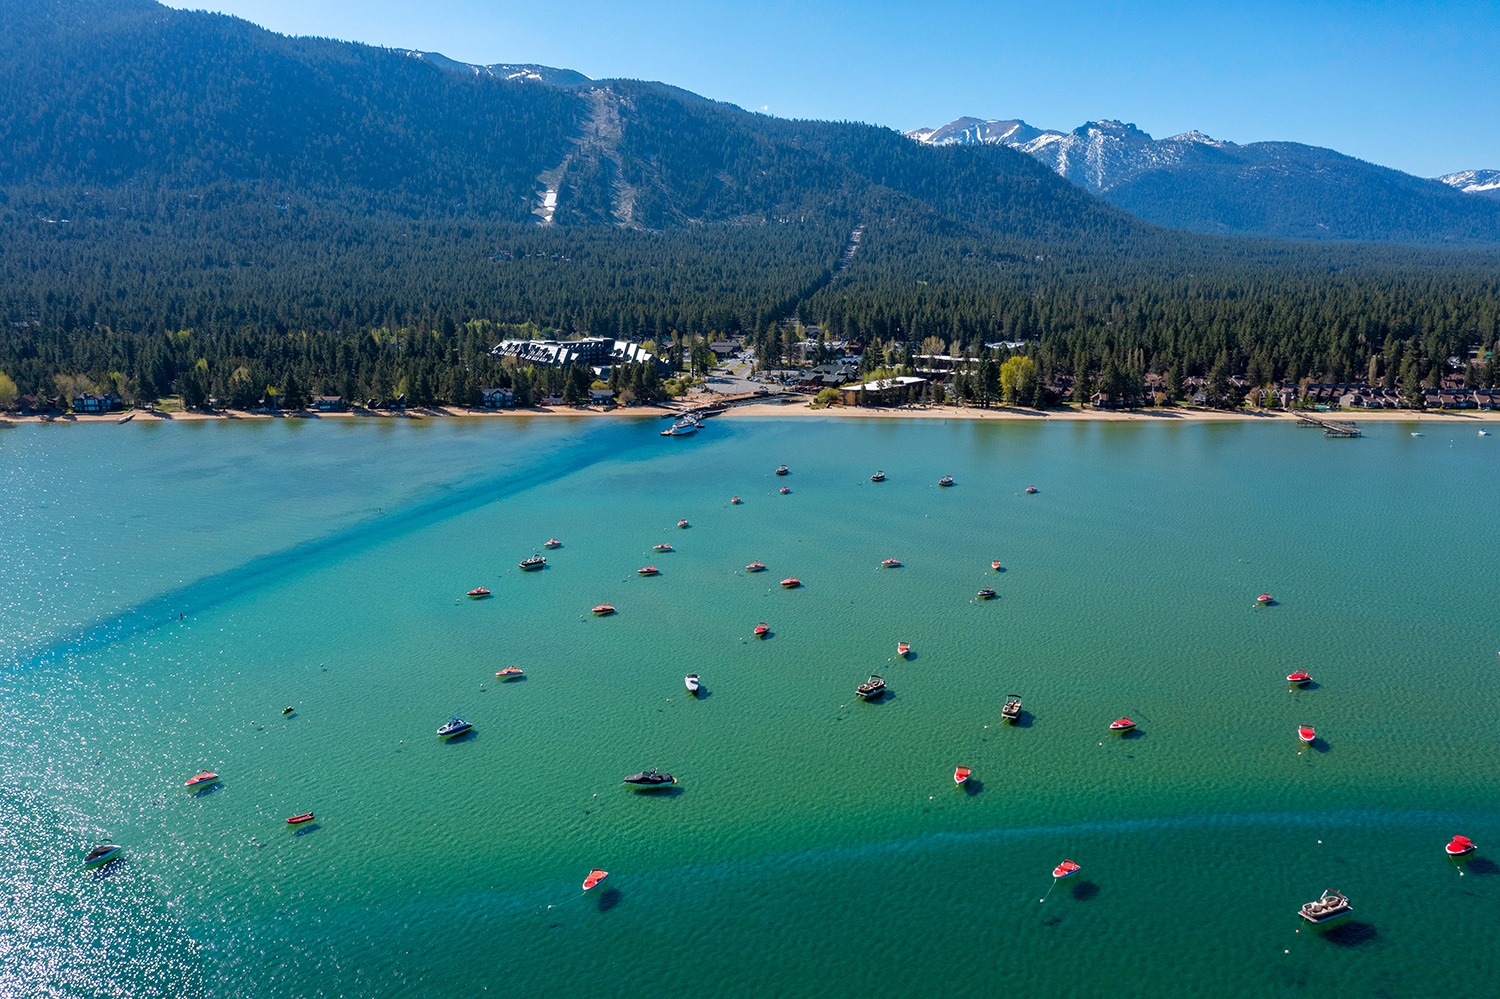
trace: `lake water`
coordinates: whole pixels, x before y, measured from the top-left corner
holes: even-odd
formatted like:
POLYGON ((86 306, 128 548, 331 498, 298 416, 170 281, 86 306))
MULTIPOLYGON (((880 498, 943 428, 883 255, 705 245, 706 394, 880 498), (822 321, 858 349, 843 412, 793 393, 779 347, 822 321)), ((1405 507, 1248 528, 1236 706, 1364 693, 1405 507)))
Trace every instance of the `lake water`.
POLYGON ((1039 995, 1493 995, 1500 959, 1487 940, 1500 918, 1500 760, 1493 721, 1500 680, 1496 523, 1500 441, 1458 422, 1415 439, 1398 423, 1343 442, 1285 425, 717 419, 692 439, 661 439, 661 421, 506 418, 22 425, 0 435, 0 994, 24 996, 990 996, 1019 987, 1039 995), (1315 931, 1295 914, 1326 887, 1349 894, 1355 915, 1315 931), (620 777, 656 765, 680 778, 668 795, 626 791, 620 777), (81 870, 83 852, 107 838, 126 846, 124 859, 96 873, 81 870), (552 535, 564 541, 541 573, 515 567, 552 535), (453 714, 474 722, 474 735, 442 744, 433 730, 453 714), (853 688, 875 671, 890 684, 881 703, 858 702, 853 688), (211 792, 188 795, 182 781, 203 767, 223 775, 211 792), (1442 850, 1456 832, 1480 845, 1463 865, 1442 850), (1005 694, 1024 695, 1022 724, 999 724, 1005 694), (1054 886, 1050 869, 1066 856, 1083 870, 1054 886), (1283 677, 1307 668, 1316 684, 1291 692, 1283 677), (1137 721, 1133 738, 1106 732, 1121 714, 1137 721), (493 672, 515 663, 526 678, 499 685, 493 672), (611 874, 590 893, 579 886, 594 866, 611 874), (704 697, 685 696, 686 672, 703 676, 704 697), (1313 748, 1296 741, 1298 724, 1317 726, 1313 748), (289 829, 284 817, 312 810, 316 822, 289 829))

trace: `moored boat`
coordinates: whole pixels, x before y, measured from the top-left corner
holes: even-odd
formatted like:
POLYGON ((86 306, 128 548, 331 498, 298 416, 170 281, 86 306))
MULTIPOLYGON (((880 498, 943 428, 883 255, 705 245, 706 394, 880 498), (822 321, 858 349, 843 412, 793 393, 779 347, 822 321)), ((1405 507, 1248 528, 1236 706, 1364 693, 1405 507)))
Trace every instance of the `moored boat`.
POLYGON ((287 825, 298 825, 313 821, 315 817, 313 812, 307 812, 289 817, 285 820, 287 825))
POLYGON ((511 666, 500 670, 495 673, 495 677, 503 681, 508 681, 520 678, 524 676, 524 670, 518 666, 511 666))
POLYGON ((562 543, 560 540, 554 537, 549 539, 544 543, 544 547, 548 549, 555 549, 561 547, 562 543))
POLYGON ((185 782, 184 787, 191 789, 198 789, 217 782, 220 778, 218 774, 207 770, 203 770, 196 774, 185 782))
POLYGON ((582 884, 582 889, 586 891, 590 890, 603 880, 608 877, 608 872, 601 869, 592 869, 582 884))
POLYGON ((904 659, 909 655, 911 648, 910 643, 902 641, 897 643, 897 656, 904 659))
POLYGON ((765 564, 759 561, 753 561, 745 566, 745 570, 749 572, 758 572, 765 571, 766 567, 765 564))
POLYGON ((1029 485, 1025 490, 1025 493, 1030 494, 1035 494, 1039 492, 1038 488, 1033 485, 1029 485))
POLYGON ((991 560, 991 566, 992 570, 996 571, 1000 571, 1002 568, 1002 562, 999 560, 991 560))
POLYGON ((1132 719, 1128 717, 1122 717, 1110 723, 1109 727, 1110 731, 1121 732, 1133 730, 1136 726, 1132 719))
POLYGON ((990 587, 984 587, 979 590, 976 595, 977 599, 982 600, 988 600, 996 597, 996 591, 990 587))
POLYGON ((882 482, 886 480, 886 475, 883 470, 878 470, 869 477, 872 482, 882 482))
POLYGON ((753 630, 754 637, 763 638, 769 634, 770 628, 766 622, 759 622, 753 630))
POLYGON ((880 563, 883 568, 897 568, 903 566, 900 560, 893 558, 887 558, 880 563))
POLYGON ((518 563, 518 567, 523 571, 532 571, 542 569, 546 564, 546 558, 538 554, 534 554, 518 563))
POLYGON ((661 436, 679 437, 694 434, 701 428, 701 423, 689 417, 677 421, 666 430, 660 432, 661 436))
POLYGON ((1262 593, 1256 597, 1256 604, 1260 606, 1266 606, 1271 604, 1275 601, 1273 597, 1270 593, 1262 593))
POLYGON ((666 543, 660 543, 653 546, 653 550, 657 552, 672 552, 676 549, 670 544, 666 543))
POLYGON ((1014 723, 1020 718, 1022 707, 1022 699, 1020 694, 1008 694, 1002 708, 1002 721, 1014 723))
POLYGON ((1347 915, 1352 912, 1352 906, 1344 894, 1327 888, 1317 900, 1303 904, 1298 912, 1300 916, 1312 923, 1320 923, 1347 915))
POLYGON ((783 495, 790 494, 791 491, 789 487, 783 486, 779 488, 779 493, 783 495))
POLYGON ((781 581, 780 585, 785 588, 796 588, 801 585, 800 580, 795 577, 787 577, 781 581))
POLYGON ((1446 853, 1451 857, 1463 856, 1473 852, 1478 848, 1468 837, 1455 834, 1445 848, 1446 853))
POLYGON ((467 592, 467 596, 471 599, 482 599, 491 596, 491 591, 484 587, 477 587, 467 592))
POLYGON ((473 728, 472 724, 456 716, 435 730, 440 739, 458 735, 469 731, 473 728))
POLYGON ((1061 863, 1054 867, 1052 873, 1054 878, 1064 878, 1069 877, 1077 873, 1082 866, 1068 859, 1064 859, 1061 863))
POLYGON ((880 697, 886 691, 886 683, 881 675, 871 674, 868 680, 858 685, 856 689, 856 697, 868 700, 880 697))
POLYGON ((969 780, 972 772, 968 767, 959 766, 955 768, 953 776, 956 785, 962 785, 969 780))
POLYGON ((955 481, 953 477, 948 475, 943 475, 938 481, 938 485, 942 487, 948 487, 953 486, 955 481))
POLYGON ((738 505, 742 503, 741 497, 737 496, 732 496, 730 501, 732 505, 738 505))
POLYGON ((1289 684, 1296 686, 1303 686, 1313 681, 1309 673, 1305 671, 1295 671, 1287 675, 1286 679, 1289 684))
POLYGON ((789 474, 789 469, 787 465, 783 464, 775 469, 775 474, 779 476, 784 476, 789 474))
POLYGON ((653 790, 674 786, 678 780, 672 775, 664 773, 653 767, 646 771, 626 776, 623 780, 624 784, 638 790, 653 790))
POLYGON ((653 565, 648 565, 637 570, 638 575, 645 576, 654 576, 659 574, 660 570, 653 565))
POLYGON ((680 529, 686 529, 690 527, 690 522, 686 519, 680 519, 676 526, 680 529))
POLYGON ((1297 732, 1297 736, 1300 741, 1306 744, 1312 744, 1317 739, 1315 728, 1309 725, 1303 725, 1298 727, 1297 732))
POLYGON ((700 687, 700 682, 699 675, 695 673, 689 673, 684 677, 685 686, 688 693, 695 696, 699 693, 700 687))
POLYGON ((614 614, 616 611, 612 605, 606 604, 600 604, 592 608, 592 613, 597 616, 606 616, 614 614))
POLYGON ((123 846, 109 843, 105 843, 94 847, 86 855, 84 862, 85 867, 100 867, 118 858, 123 850, 123 846))

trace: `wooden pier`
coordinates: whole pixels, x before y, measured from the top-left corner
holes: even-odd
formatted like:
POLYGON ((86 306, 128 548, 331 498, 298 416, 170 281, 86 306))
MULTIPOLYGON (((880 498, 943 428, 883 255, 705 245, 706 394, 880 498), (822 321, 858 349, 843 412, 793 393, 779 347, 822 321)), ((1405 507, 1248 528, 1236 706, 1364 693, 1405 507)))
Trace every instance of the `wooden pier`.
POLYGON ((1330 437, 1351 438, 1361 437, 1361 432, 1356 424, 1335 421, 1319 416, 1299 412, 1296 417, 1298 426, 1321 428, 1326 436, 1330 437))

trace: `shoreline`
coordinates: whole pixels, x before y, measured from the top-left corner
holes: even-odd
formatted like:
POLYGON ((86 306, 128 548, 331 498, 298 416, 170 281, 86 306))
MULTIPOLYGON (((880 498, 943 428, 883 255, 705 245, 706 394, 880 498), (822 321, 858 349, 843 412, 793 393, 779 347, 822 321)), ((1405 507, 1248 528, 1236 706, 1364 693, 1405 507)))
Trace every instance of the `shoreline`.
MULTIPOLYGON (((1041 411, 1018 407, 975 408, 944 405, 920 405, 896 407, 812 407, 809 403, 764 401, 731 406, 721 416, 733 418, 928 419, 990 420, 1034 422, 1295 422, 1300 412, 1279 410, 1216 410, 1182 406, 1127 410, 1063 409, 1041 411)), ((107 414, 0 415, 0 424, 109 424, 133 414, 132 422, 193 422, 217 420, 373 420, 496 418, 659 418, 672 411, 660 406, 598 408, 585 406, 534 407, 525 409, 475 410, 442 406, 415 408, 402 412, 355 410, 328 412, 221 411, 212 413, 135 410, 107 414)), ((1500 422, 1500 411, 1463 410, 1455 411, 1380 410, 1367 412, 1319 411, 1312 414, 1331 421, 1354 424, 1408 422, 1448 424, 1500 422)), ((695 400, 694 405, 713 406, 714 399, 695 400)))

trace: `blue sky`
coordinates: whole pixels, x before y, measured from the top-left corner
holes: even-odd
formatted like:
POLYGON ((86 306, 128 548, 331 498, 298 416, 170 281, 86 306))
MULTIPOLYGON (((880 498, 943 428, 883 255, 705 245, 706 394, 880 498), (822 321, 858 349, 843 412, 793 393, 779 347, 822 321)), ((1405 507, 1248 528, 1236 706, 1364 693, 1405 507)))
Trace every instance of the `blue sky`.
POLYGON ((594 78, 629 77, 665 81, 715 99, 785 117, 864 121, 904 130, 960 117, 1022 118, 1036 126, 1067 130, 1091 119, 1119 118, 1160 137, 1194 129, 1231 141, 1291 140, 1322 146, 1427 177, 1468 168, 1500 168, 1500 1, 1451 3, 1368 0, 1127 3, 1061 0, 927 0, 680 2, 640 3, 581 0, 560 4, 495 0, 172 0, 171 6, 220 10, 285 34, 325 36, 391 47, 432 50, 466 62, 529 62, 574 69, 594 78))

